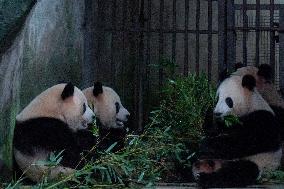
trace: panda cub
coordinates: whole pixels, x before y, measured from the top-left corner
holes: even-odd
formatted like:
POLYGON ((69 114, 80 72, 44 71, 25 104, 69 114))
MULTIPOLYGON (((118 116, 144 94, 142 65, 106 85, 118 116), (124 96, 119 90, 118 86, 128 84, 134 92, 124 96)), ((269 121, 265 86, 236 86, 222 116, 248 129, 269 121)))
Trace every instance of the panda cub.
POLYGON ((127 133, 125 123, 128 121, 130 114, 127 109, 123 107, 119 96, 112 88, 104 86, 100 82, 96 82, 93 87, 86 88, 83 91, 87 99, 89 106, 92 108, 96 115, 96 123, 98 127, 99 131, 99 138, 97 144, 97 150, 105 150, 111 145, 117 141, 117 144, 112 151, 116 151, 124 147, 124 140, 127 133))
POLYGON ((214 135, 208 136, 203 139, 200 145, 199 160, 194 163, 192 171, 197 182, 204 187, 241 187, 255 183, 257 179, 264 172, 274 170, 279 167, 282 154, 282 150, 280 146, 279 125, 272 110, 256 89, 256 79, 251 75, 238 76, 232 75, 223 81, 218 88, 217 92, 218 100, 217 104, 214 109, 214 115, 218 121, 216 121, 218 132, 214 135), (240 122, 232 125, 228 127, 224 125, 224 120, 227 115, 234 115, 238 117, 240 122))
POLYGON ((50 179, 55 179, 62 175, 67 175, 73 173, 81 159, 80 154, 82 150, 80 148, 77 143, 77 132, 87 129, 88 124, 92 123, 94 115, 93 111, 88 107, 87 100, 81 90, 69 83, 67 84, 58 84, 44 91, 32 100, 16 117, 16 124, 14 132, 14 139, 13 144, 14 154, 14 158, 18 168, 25 173, 25 176, 35 182, 39 182, 45 175, 50 179), (46 161, 52 152, 57 153, 62 152, 63 158, 59 165, 54 167, 48 167, 38 162, 40 161, 46 161))

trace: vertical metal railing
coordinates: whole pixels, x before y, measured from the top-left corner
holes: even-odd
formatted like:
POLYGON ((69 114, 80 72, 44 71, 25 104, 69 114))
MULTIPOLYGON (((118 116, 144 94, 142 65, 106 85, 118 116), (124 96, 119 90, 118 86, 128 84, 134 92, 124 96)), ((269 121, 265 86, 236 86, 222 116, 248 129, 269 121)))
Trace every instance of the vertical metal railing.
MULTIPOLYGON (((274 0, 270 0, 270 6, 269 10, 270 14, 270 30, 271 28, 270 33, 270 64, 273 69, 272 68, 273 74, 273 76, 275 76, 275 38, 274 40, 275 35, 275 31, 273 30, 274 26, 274 0)), ((273 77, 274 78, 275 80, 275 77, 273 77)))
POLYGON ((195 71, 198 76, 199 72, 199 66, 200 68, 199 64, 200 48, 200 39, 199 41, 200 34, 200 30, 199 32, 200 28, 200 0, 196 0, 196 44, 195 49, 196 47, 195 56, 196 66, 195 71))
POLYGON ((256 50, 255 57, 256 63, 255 61, 256 66, 258 66, 260 61, 259 56, 259 52, 260 48, 259 46, 260 42, 259 44, 260 40, 260 0, 256 0, 256 18, 255 22, 256 30, 256 50))
POLYGON ((243 62, 245 64, 253 65, 257 66, 264 63, 269 64, 273 67, 273 74, 275 78, 278 78, 276 70, 278 62, 277 58, 280 52, 276 51, 277 48, 275 40, 275 32, 279 30, 279 26, 277 16, 277 14, 279 11, 280 4, 275 4, 274 0, 263 2, 261 0, 257 0, 254 2, 243 0, 241 4, 239 1, 235 5, 236 10, 241 12, 243 26, 235 26, 236 31, 242 34, 242 39, 236 39, 238 40, 242 40, 243 46, 242 50, 243 62), (252 44, 252 40, 254 41, 252 44), (252 49, 252 45, 254 45, 252 49))
POLYGON ((172 13, 172 18, 173 16, 172 23, 172 31, 173 29, 172 36, 172 62, 176 62, 176 33, 177 25, 176 21, 177 17, 176 8, 177 10, 176 6, 176 2, 177 4, 176 0, 173 0, 172 13))
MULTIPOLYGON (((163 26, 164 22, 164 0, 160 0, 160 4, 159 17, 159 61, 161 62, 164 57, 163 58, 164 54, 164 24, 163 26)), ((162 86, 163 82, 163 69, 161 66, 159 69, 159 86, 162 86)))
MULTIPOLYGON (((125 65, 127 61, 126 54, 127 53, 126 50, 126 32, 122 32, 122 60, 121 71, 122 75, 125 75, 125 65)), ((123 0, 122 11, 123 11, 122 16, 122 31, 125 31, 126 29, 126 24, 127 12, 127 8, 128 0, 123 0)), ((122 82, 122 93, 124 96, 125 92, 125 89, 127 85, 125 82, 126 81, 125 77, 123 77, 121 78, 122 82)))
POLYGON ((199 73, 207 69, 209 81, 218 74, 214 72, 218 65, 218 72, 231 65, 234 61, 236 52, 234 50, 236 44, 231 40, 240 40, 242 52, 239 56, 245 65, 250 61, 255 59, 255 65, 260 64, 263 59, 262 48, 266 45, 270 53, 269 61, 273 67, 275 62, 274 22, 273 18, 275 6, 273 0, 270 0, 270 4, 261 4, 261 0, 256 0, 254 4, 247 0, 242 0, 236 5, 233 0, 222 0, 214 1, 210 0, 205 3, 201 0, 156 0, 101 0, 97 2, 99 10, 95 10, 97 20, 93 21, 96 25, 95 37, 97 42, 95 65, 95 73, 103 82, 105 78, 112 80, 107 82, 114 86, 121 82, 122 91, 130 102, 137 127, 141 127, 142 121, 150 110, 146 104, 151 101, 153 89, 158 92, 163 83, 165 77, 163 68, 159 67, 157 72, 153 71, 150 65, 159 63, 165 58, 169 58, 178 65, 180 65, 179 72, 185 76, 189 73, 199 73), (268 10, 270 15, 269 26, 262 26, 262 14, 261 10, 268 10), (238 23, 242 23, 242 26, 234 26, 234 10, 238 10, 242 18, 238 23), (248 45, 252 35, 248 35, 249 32, 255 32, 255 52, 248 45), (256 15, 252 20, 255 24, 249 25, 248 18, 254 10, 256 15), (218 13, 218 30, 215 29, 213 17, 218 13), (207 23, 204 24, 204 8, 207 12, 207 23), (101 73, 101 68, 105 71, 107 66, 109 66, 109 73, 101 73), (212 43, 218 38, 218 45, 212 43), (121 63, 117 66, 117 57, 121 63), (270 43, 262 44, 267 39, 270 43), (207 35, 205 40, 200 36, 207 35), (237 36, 237 32, 243 35, 237 36), (110 20, 111 29, 108 25, 110 20), (252 52, 256 54, 251 57, 252 52), (207 48, 207 52, 202 50, 207 48), (106 17, 110 14, 110 18, 106 17))
POLYGON ((247 65, 247 36, 248 24, 247 9, 247 0, 243 0, 243 7, 242 11, 243 19, 243 29, 244 27, 243 34, 243 64, 246 65, 247 65))
POLYGON ((184 28, 184 68, 183 72, 184 76, 187 76, 189 71, 188 55, 189 45, 188 41, 188 37, 189 33, 188 35, 189 19, 189 0, 185 0, 185 11, 184 28))
POLYGON ((110 70, 112 77, 113 75, 111 83, 114 87, 115 85, 116 78, 115 75, 116 75, 115 72, 115 67, 116 67, 114 59, 114 43, 116 32, 115 33, 116 29, 116 25, 117 19, 116 21, 117 4, 117 0, 112 0, 112 18, 111 25, 113 26, 111 26, 113 30, 111 33, 111 45, 110 58, 111 64, 110 69, 112 70, 110 70))
POLYGON ((208 73, 207 71, 209 81, 210 81, 212 76, 211 77, 212 73, 212 18, 213 20, 212 15, 212 1, 209 0, 208 3, 208 11, 207 9, 208 13, 208 39, 207 37, 208 43, 208 66, 207 64, 208 73))
POLYGON ((143 120, 144 112, 144 87, 143 82, 145 78, 145 64, 146 66, 144 59, 144 28, 145 24, 144 9, 144 4, 145 6, 144 0, 140 1, 139 13, 139 17, 138 19, 139 25, 138 25, 140 30, 138 38, 138 61, 137 59, 138 65, 138 71, 137 69, 138 75, 138 131, 141 132, 143 131, 143 124, 144 118, 143 120))

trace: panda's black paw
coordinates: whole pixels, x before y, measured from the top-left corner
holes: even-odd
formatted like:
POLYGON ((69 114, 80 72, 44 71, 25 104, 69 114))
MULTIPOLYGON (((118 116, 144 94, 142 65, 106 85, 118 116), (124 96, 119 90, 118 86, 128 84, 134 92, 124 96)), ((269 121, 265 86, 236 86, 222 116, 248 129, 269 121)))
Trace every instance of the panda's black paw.
POLYGON ((222 164, 222 160, 206 159, 202 159, 197 161, 193 164, 192 171, 195 178, 197 179, 199 178, 201 174, 210 174, 217 171, 217 170, 221 168, 222 164))

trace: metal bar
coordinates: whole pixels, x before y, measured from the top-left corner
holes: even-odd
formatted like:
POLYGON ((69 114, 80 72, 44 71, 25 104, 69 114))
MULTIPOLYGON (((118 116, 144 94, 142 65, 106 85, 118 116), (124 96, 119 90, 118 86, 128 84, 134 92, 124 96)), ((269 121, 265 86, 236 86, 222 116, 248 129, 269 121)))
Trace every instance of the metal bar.
POLYGON ((146 36, 146 61, 145 76, 144 87, 145 85, 145 90, 144 94, 145 94, 144 108, 144 112, 148 113, 149 111, 150 113, 150 101, 151 97, 150 78, 149 80, 150 74, 150 67, 149 69, 150 61, 151 39, 151 32, 149 32, 151 28, 151 8, 152 10, 151 4, 152 0, 148 0, 146 10, 147 8, 147 16, 146 20, 147 22, 146 31, 147 29, 146 36))
MULTIPOLYGON (((279 33, 279 65, 279 74, 280 82, 279 84, 280 90, 282 93, 283 95, 284 89, 284 33, 279 33)), ((282 5, 280 6, 279 17, 279 25, 280 29, 284 29, 284 5, 282 5)))
MULTIPOLYGON (((147 79, 150 74, 150 68, 149 70, 150 60, 150 51, 151 35, 151 31, 150 33, 151 27, 151 18, 152 10, 151 12, 152 7, 151 4, 152 0, 148 0, 147 7, 147 32, 146 30, 147 36, 147 42, 146 59, 146 66, 147 64, 146 71, 146 76, 147 86, 147 90, 149 90, 150 86, 150 81, 147 79)), ((147 100, 149 97, 150 96, 147 96, 147 100)), ((149 94, 148 92, 147 94, 149 94)))
POLYGON ((208 3, 208 69, 207 67, 208 71, 208 80, 211 81, 212 69, 212 1, 209 0, 208 3))
MULTIPOLYGON (((125 75, 125 65, 127 61, 126 56, 126 51, 125 38, 126 40, 124 29, 125 31, 126 26, 127 12, 127 0, 123 0, 123 6, 122 4, 123 8, 122 6, 123 13, 122 28, 123 32, 122 33, 122 55, 123 55, 122 59, 122 63, 121 67, 122 71, 122 75, 125 75)), ((125 77, 122 77, 122 90, 123 96, 125 99, 125 77)))
POLYGON ((195 70, 197 75, 199 74, 199 35, 200 35, 199 31, 200 27, 199 29, 200 15, 200 0, 197 0, 196 3, 196 50, 195 54, 196 52, 196 56, 195 60, 196 62, 196 66, 195 70))
MULTIPOLYGON (((114 37, 115 33, 113 32, 111 32, 111 50, 110 55, 111 65, 110 72, 112 76, 111 83, 112 81, 112 86, 115 86, 116 77, 115 76, 115 66, 113 54, 114 48, 114 37)), ((116 0, 112 0, 112 28, 115 29, 116 29, 116 14, 117 4, 116 0)))
MULTIPOLYGON (((134 28, 126 28, 125 30, 119 29, 114 30, 110 28, 107 28, 99 31, 110 32, 120 32, 133 33, 148 32, 153 33, 157 33, 162 32, 163 34, 168 33, 185 33, 185 30, 183 29, 175 29, 177 30, 169 29, 153 29, 151 28, 150 30, 144 29, 139 30, 134 28)), ((209 33, 208 30, 199 30, 199 34, 207 34, 209 33)), ((187 30, 188 33, 196 34, 196 30, 187 30)), ((218 31, 213 29, 212 34, 218 34, 218 31)))
POLYGON ((234 70, 235 69, 233 69, 236 62, 236 32, 235 30, 231 31, 228 30, 228 28, 234 28, 235 26, 235 13, 234 4, 234 0, 227 0, 226 11, 226 17, 227 19, 225 23, 226 33, 226 38, 227 40, 226 45, 227 43, 225 50, 226 48, 227 53, 226 54, 226 66, 227 68, 230 72, 234 70))
POLYGON ((218 31, 219 29, 218 36, 218 73, 219 77, 220 75, 226 68, 225 65, 226 67, 225 53, 225 49, 226 45, 225 40, 225 3, 226 0, 219 0, 218 3, 218 31))
POLYGON ((172 12, 173 16, 172 25, 172 29, 174 32, 172 34, 172 62, 176 62, 176 24, 177 26, 176 21, 176 0, 173 0, 173 14, 172 12))
POLYGON ((228 3, 227 1, 229 0, 225 0, 224 5, 224 48, 225 46, 224 53, 224 65, 227 70, 228 68, 228 3))
POLYGON ((84 30, 84 55, 83 57, 84 59, 82 67, 82 81, 83 83, 82 88, 84 88, 93 85, 94 77, 95 73, 96 53, 96 42, 96 23, 95 21, 97 17, 92 11, 97 9, 96 8, 97 3, 91 0, 85 0, 85 4, 88 4, 88 7, 85 7, 84 19, 85 23, 84 30))
POLYGON ((256 32, 256 55, 255 53, 256 66, 260 65, 259 64, 259 52, 260 48, 259 50, 260 33, 260 28, 259 30, 260 24, 260 0, 256 0, 256 29, 257 27, 256 32))
MULTIPOLYGON (((275 44, 274 35, 275 35, 274 31, 270 31, 270 64, 272 68, 273 76, 273 81, 275 81, 275 44)), ((274 0, 270 0, 270 27, 272 28, 275 26, 273 25, 274 19, 274 0)))
MULTIPOLYGON (((246 65, 247 65, 247 33, 245 30, 243 33, 243 64, 246 65)), ((246 8, 247 0, 243 0, 243 7, 242 11, 243 19, 243 27, 245 28, 249 27, 248 26, 247 20, 248 21, 246 12, 246 8)))
MULTIPOLYGON (((160 0, 160 6, 159 25, 160 23, 159 30, 159 61, 162 61, 164 50, 164 46, 163 48, 164 43, 163 38, 163 26, 164 18, 163 20, 164 6, 164 0, 160 0)), ((159 86, 162 86, 163 80, 163 68, 160 68, 159 71, 159 86)))
MULTIPOLYGON (((129 57, 134 62, 130 65, 133 70, 132 71, 134 74, 132 80, 133 78, 132 87, 133 85, 133 90, 131 91, 133 96, 133 103, 132 101, 133 107, 133 119, 135 120, 134 124, 136 129, 139 130, 140 125, 139 114, 139 68, 140 64, 139 59, 139 38, 140 32, 133 34, 132 33, 128 33, 129 47, 129 57)), ((139 1, 137 0, 129 0, 128 3, 129 10, 129 14, 127 18, 129 23, 129 27, 136 28, 139 30, 139 25, 140 27, 139 20, 139 1)), ((131 70, 127 70, 130 71, 131 73, 131 70)))
MULTIPOLYGON (((143 85, 144 77, 144 66, 145 68, 144 61, 144 32, 140 32, 138 39, 138 46, 139 44, 138 51, 138 58, 139 56, 138 63, 139 63, 138 66, 138 131, 141 132, 143 131, 143 124, 144 118, 143 120, 144 106, 144 97, 143 99, 144 93, 143 94, 144 89, 143 85)), ((140 4, 139 23, 139 28, 144 28, 144 20, 145 22, 144 13, 144 0, 142 0, 140 4)))
POLYGON ((277 32, 275 31, 282 33, 280 32, 284 32, 284 29, 273 27, 272 28, 269 26, 261 26, 257 27, 251 26, 247 26, 249 27, 238 27, 232 28, 228 27, 228 30, 231 31, 235 30, 240 31, 244 31, 248 32, 252 31, 253 32, 258 30, 261 31, 266 31, 270 32, 268 31, 277 32))
MULTIPOLYGON (((186 76, 187 76, 189 71, 188 58, 188 45, 189 47, 188 40, 188 32, 189 16, 189 0, 185 0, 185 14, 184 29, 185 29, 184 36, 184 66, 183 75, 186 76)), ((197 2, 198 4, 198 0, 197 0, 197 2)))
MULTIPOLYGON (((246 10, 257 10, 257 4, 246 4, 246 10)), ((270 10, 270 5, 268 4, 260 4, 259 6, 260 10, 270 10)), ((243 9, 243 5, 241 4, 235 4, 235 9, 237 10, 241 10, 243 9)), ((280 8, 280 4, 274 4, 274 10, 279 10, 280 8)))
MULTIPOLYGON (((97 19, 96 18, 97 26, 97 30, 96 34, 97 42, 96 65, 95 73, 97 81, 98 80, 102 80, 102 74, 98 71, 103 69, 102 60, 101 58, 103 53, 101 49, 103 48, 103 42, 105 39, 105 35, 103 31, 105 27, 104 22, 105 24, 105 13, 103 10, 105 9, 105 5, 106 6, 104 1, 96 1, 98 2, 97 19), (101 30, 98 29, 100 28, 101 30)), ((95 10, 94 12, 96 12, 95 10)))

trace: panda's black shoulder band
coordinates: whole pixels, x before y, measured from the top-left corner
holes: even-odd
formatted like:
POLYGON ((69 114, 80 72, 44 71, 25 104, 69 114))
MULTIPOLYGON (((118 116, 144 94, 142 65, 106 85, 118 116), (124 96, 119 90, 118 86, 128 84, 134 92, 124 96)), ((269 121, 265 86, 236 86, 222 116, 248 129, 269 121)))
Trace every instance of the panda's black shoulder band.
POLYGON ((93 92, 94 96, 98 96, 99 94, 103 93, 103 89, 102 84, 101 82, 95 82, 94 85, 93 92))
POLYGON ((248 89, 252 91, 256 85, 256 81, 254 77, 252 75, 246 74, 248 75, 243 76, 242 81, 242 86, 247 88, 248 89))
POLYGON ((61 95, 62 99, 64 100, 69 97, 72 96, 73 96, 74 92, 74 85, 73 84, 69 82, 70 83, 67 83, 63 90, 62 94, 61 95))

